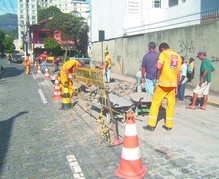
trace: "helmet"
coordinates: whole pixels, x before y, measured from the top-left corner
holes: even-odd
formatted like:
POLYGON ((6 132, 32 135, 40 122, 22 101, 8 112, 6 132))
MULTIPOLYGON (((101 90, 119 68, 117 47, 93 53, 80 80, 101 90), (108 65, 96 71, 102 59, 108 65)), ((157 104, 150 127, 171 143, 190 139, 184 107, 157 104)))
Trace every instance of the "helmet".
POLYGON ((104 51, 105 54, 110 52, 107 50, 104 51))

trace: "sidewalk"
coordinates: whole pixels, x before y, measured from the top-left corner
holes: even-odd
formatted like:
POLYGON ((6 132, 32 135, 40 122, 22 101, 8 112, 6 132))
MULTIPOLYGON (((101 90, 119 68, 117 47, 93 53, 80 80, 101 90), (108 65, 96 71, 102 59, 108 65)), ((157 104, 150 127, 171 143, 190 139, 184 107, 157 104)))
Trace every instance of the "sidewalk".
MULTIPOLYGON (((136 82, 136 79, 133 77, 123 75, 119 74, 111 73, 111 78, 113 78, 117 80, 126 81, 134 83, 136 82)), ((208 103, 209 105, 213 105, 219 107, 219 94, 217 94, 210 92, 208 98, 208 103)), ((186 87, 185 94, 185 96, 192 96, 193 94, 193 88, 189 87, 186 87)))

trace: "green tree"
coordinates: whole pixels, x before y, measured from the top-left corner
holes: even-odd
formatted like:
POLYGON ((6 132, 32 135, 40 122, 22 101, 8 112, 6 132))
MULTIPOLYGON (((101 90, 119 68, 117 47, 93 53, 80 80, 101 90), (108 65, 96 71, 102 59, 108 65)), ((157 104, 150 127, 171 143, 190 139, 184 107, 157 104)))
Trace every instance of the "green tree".
POLYGON ((54 34, 54 32, 59 32, 61 35, 61 39, 63 43, 60 44, 65 51, 65 55, 64 60, 68 59, 67 58, 68 51, 73 48, 87 48, 88 30, 88 26, 83 17, 81 17, 79 13, 75 11, 71 13, 59 13, 55 14, 51 20, 46 23, 46 27, 50 29, 50 33, 54 34), (74 44, 66 43, 71 41, 75 43, 74 44))
POLYGON ((50 18, 55 16, 56 14, 60 14, 62 13, 60 9, 54 6, 50 6, 49 8, 43 9, 38 11, 38 21, 42 21, 50 18))
POLYGON ((3 44, 5 37, 5 36, 4 32, 0 29, 0 51, 3 55, 4 53, 4 48, 3 44))
POLYGON ((54 55, 57 56, 59 53, 60 55, 61 50, 62 50, 60 46, 56 40, 49 38, 45 38, 44 41, 44 47, 54 55))
POLYGON ((15 50, 15 46, 13 42, 13 38, 10 36, 7 37, 6 36, 3 42, 3 45, 6 53, 13 53, 15 50))

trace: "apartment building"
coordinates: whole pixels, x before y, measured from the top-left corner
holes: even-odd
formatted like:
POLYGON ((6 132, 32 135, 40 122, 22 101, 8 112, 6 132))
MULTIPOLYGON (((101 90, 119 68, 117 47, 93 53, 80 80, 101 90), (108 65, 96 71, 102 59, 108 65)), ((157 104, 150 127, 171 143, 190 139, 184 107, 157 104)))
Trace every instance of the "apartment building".
POLYGON ((67 13, 69 13, 75 10, 77 10, 81 15, 83 17, 88 20, 89 18, 90 7, 88 2, 85 1, 87 0, 76 0, 78 1, 72 0, 18 0, 18 34, 20 46, 22 45, 24 35, 27 34, 28 29, 27 28, 29 25, 38 23, 37 14, 37 10, 47 8, 51 6, 55 6, 59 8, 62 12, 67 13))
POLYGON ((92 0, 91 3, 92 12, 91 14, 92 18, 91 29, 92 42, 98 41, 99 35, 98 33, 100 30, 105 32, 105 39, 110 39, 125 36, 157 31, 174 28, 189 26, 201 23, 204 16, 208 17, 212 16, 218 16, 218 12, 219 6, 218 0, 118 0, 92 0))

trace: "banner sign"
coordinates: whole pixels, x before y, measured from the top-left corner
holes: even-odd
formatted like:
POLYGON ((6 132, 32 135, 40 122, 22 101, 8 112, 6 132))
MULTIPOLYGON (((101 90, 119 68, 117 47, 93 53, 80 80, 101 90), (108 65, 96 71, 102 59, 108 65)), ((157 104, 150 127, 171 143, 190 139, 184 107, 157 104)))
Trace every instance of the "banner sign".
POLYGON ((98 87, 105 88, 104 74, 104 70, 102 69, 95 69, 87 68, 77 67, 76 70, 76 80, 80 82, 82 82, 93 85, 98 87))

